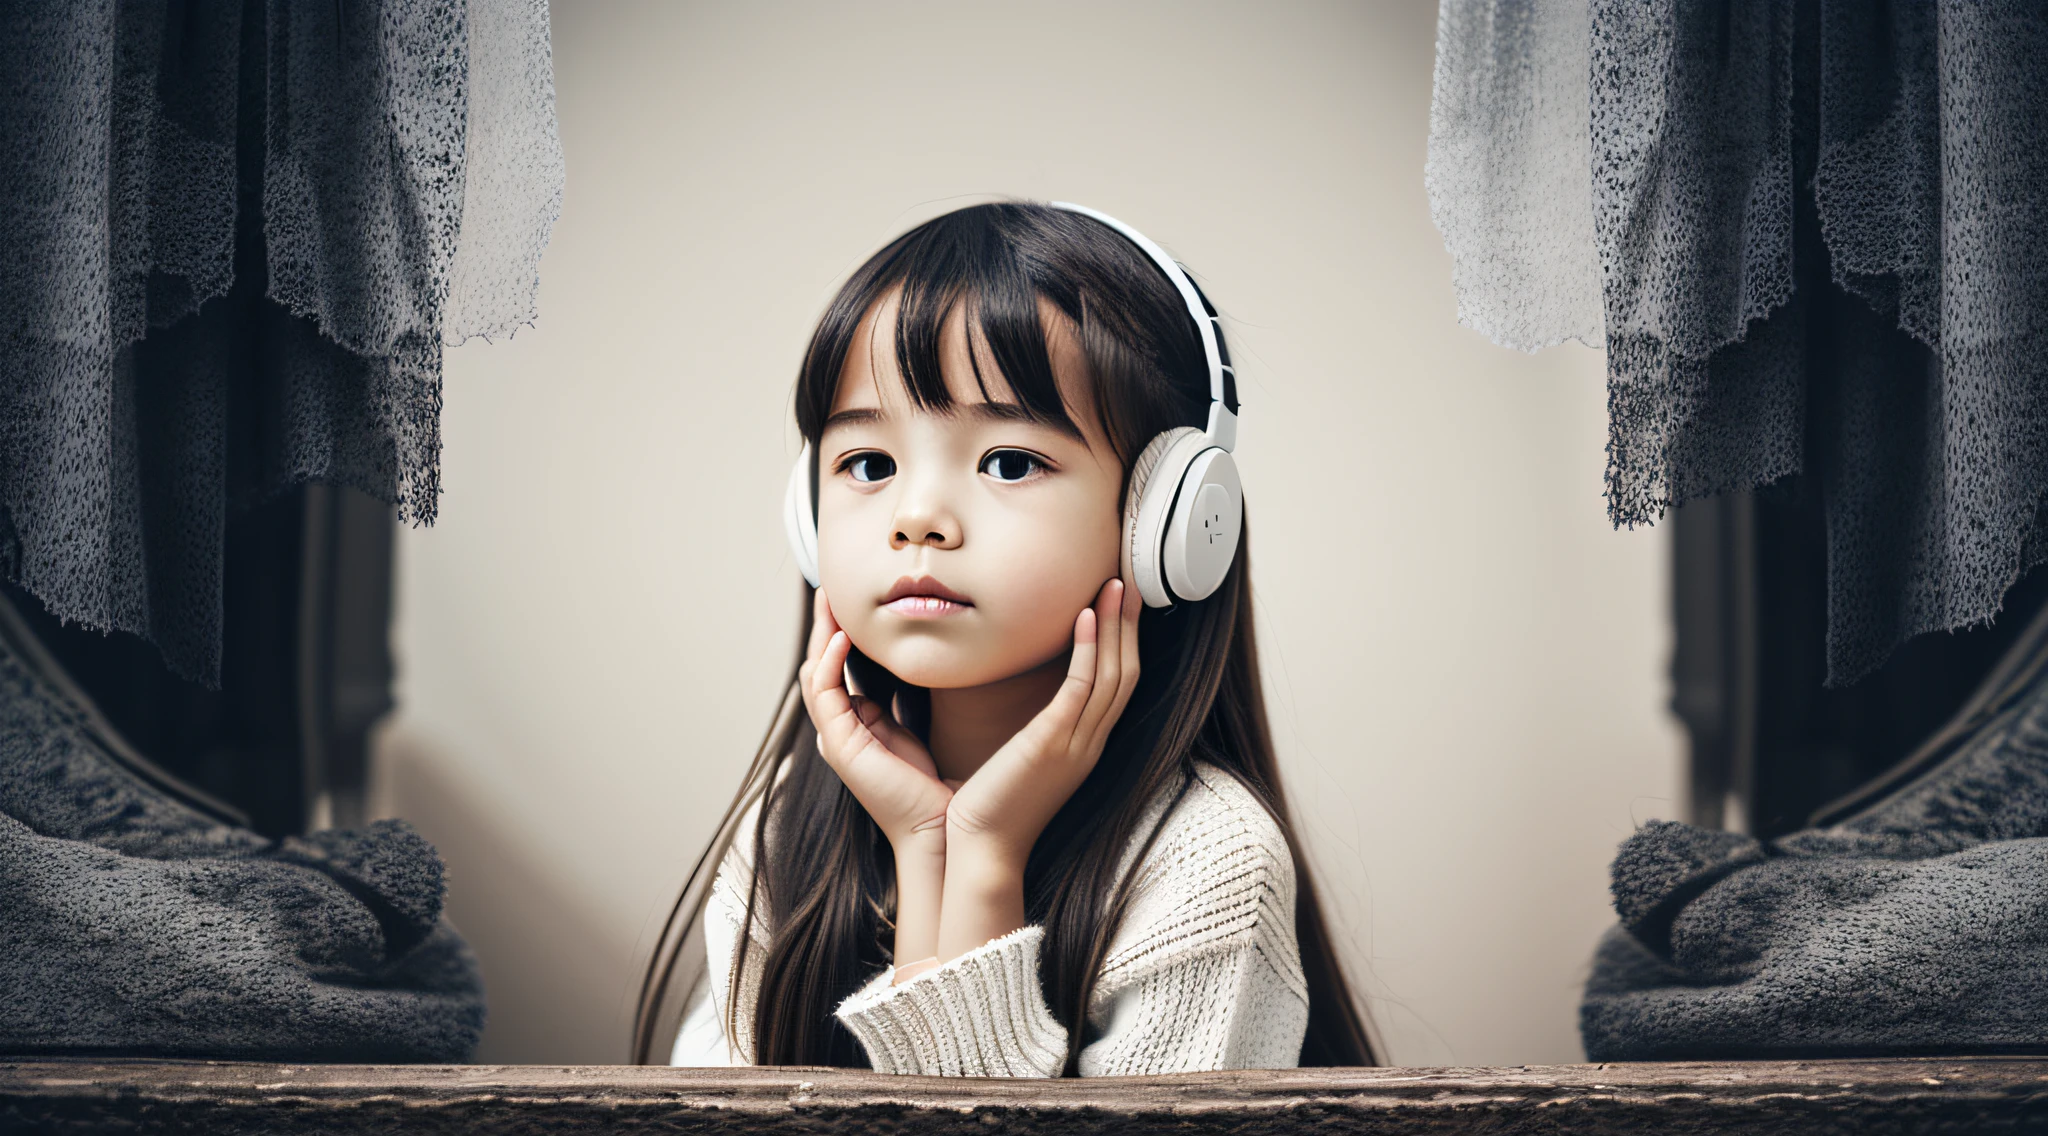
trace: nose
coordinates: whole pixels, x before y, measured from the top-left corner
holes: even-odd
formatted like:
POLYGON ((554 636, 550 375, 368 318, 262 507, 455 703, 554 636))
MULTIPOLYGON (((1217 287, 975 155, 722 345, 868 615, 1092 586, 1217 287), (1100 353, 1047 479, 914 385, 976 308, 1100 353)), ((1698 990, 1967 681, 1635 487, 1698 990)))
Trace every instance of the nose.
POLYGON ((938 549, 957 549, 962 543, 961 525, 952 512, 924 495, 913 498, 907 497, 900 503, 895 515, 891 543, 892 549, 902 550, 918 544, 938 549))

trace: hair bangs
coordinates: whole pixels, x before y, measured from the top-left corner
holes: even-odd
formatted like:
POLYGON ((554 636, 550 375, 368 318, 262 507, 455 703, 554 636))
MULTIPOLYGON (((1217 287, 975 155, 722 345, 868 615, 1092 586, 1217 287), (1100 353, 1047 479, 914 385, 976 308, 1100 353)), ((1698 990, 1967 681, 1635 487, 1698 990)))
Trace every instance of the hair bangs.
POLYGON ((951 414, 955 400, 943 369, 944 345, 949 320, 964 320, 971 374, 983 401, 1016 407, 1025 418, 1079 438, 1084 436, 1059 388, 1040 302, 1046 294, 997 214, 971 210, 943 216, 909 233, 877 254, 840 292, 819 325, 800 373, 796 412, 801 433, 814 443, 821 435, 849 353, 856 347, 859 325, 894 292, 898 299, 891 331, 893 358, 911 404, 924 413, 951 414))

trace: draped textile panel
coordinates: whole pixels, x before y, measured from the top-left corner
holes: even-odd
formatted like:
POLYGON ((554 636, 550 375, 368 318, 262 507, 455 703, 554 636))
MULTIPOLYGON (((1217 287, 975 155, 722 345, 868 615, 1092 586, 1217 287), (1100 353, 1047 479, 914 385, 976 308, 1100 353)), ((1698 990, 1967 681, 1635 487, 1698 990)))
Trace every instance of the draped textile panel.
POLYGON ((215 686, 220 676, 223 529, 237 511, 308 479, 352 485, 429 524, 438 507, 441 350, 468 337, 506 335, 534 318, 540 256, 559 208, 561 177, 545 0, 377 0, 315 5, 281 0, 84 1, 0 6, 0 269, 0 569, 62 619, 150 639, 174 672, 215 686))
POLYGON ((1923 632, 1982 624, 1997 614, 2007 587, 2048 553, 2048 103, 2048 8, 2021 0, 1872 4, 1861 1, 1445 0, 1441 9, 1427 181, 1434 215, 1452 255, 1462 322, 1524 351, 1574 339, 1607 348, 1610 412, 1606 502, 1615 525, 1647 524, 1686 500, 1765 486, 1795 473, 1819 480, 1827 524, 1829 683, 1848 683, 1878 667, 1899 642, 1923 632))

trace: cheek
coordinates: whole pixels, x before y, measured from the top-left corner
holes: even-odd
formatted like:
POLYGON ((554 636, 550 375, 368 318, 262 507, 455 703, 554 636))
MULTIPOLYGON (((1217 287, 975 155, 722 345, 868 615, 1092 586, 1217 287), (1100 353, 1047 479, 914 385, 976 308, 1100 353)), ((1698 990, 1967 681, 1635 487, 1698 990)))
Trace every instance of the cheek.
POLYGON ((1057 521, 1004 525, 986 550, 990 564, 1003 566, 1002 609, 998 615, 1004 631, 1034 665, 1070 646, 1074 617, 1094 600, 1103 583, 1118 573, 1120 524, 1116 515, 1106 508, 1092 507, 1062 514, 1057 521), (1089 518, 1086 523, 1075 524, 1075 514, 1089 518))
POLYGON ((818 563, 820 584, 830 598, 836 596, 846 601, 833 609, 851 634, 855 628, 845 618, 872 605, 851 603, 854 598, 878 590, 877 577, 882 578, 878 588, 885 588, 897 577, 889 561, 890 550, 886 542, 861 538, 861 534, 885 522, 869 520, 866 515, 869 499, 842 495, 851 499, 834 499, 821 512, 818 533, 818 563))

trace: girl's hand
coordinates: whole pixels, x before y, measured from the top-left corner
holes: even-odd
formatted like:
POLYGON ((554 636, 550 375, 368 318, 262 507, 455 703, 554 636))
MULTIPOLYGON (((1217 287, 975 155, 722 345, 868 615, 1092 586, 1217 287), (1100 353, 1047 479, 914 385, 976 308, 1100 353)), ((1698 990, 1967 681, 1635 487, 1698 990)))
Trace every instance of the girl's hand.
POLYGON ((943 856, 946 816, 953 791, 939 779, 935 765, 924 745, 872 699, 849 696, 844 683, 845 664, 851 649, 850 641, 833 616, 823 588, 816 592, 814 621, 805 661, 798 670, 799 684, 824 758, 887 837, 899 858, 914 849, 943 856))
POLYGON ((979 868, 983 883, 1006 888, 1013 876, 1020 887, 1023 865, 1042 830, 1094 768, 1109 733, 1131 697, 1139 676, 1139 596, 1119 579, 1111 579, 1099 592, 1094 605, 1078 614, 1074 629, 1074 644, 1066 678, 1051 702, 954 792, 946 816, 949 852, 947 895, 962 868, 979 868))

